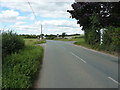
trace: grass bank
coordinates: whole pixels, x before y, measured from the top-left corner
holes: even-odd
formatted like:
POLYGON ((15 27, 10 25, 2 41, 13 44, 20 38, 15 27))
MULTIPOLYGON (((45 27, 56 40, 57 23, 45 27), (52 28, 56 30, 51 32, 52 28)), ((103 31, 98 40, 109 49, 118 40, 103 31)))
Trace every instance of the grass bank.
POLYGON ((86 43, 84 38, 81 38, 77 40, 74 44, 83 46, 89 48, 94 48, 92 46, 86 43))
POLYGON ((3 61, 3 88, 27 88, 31 87, 34 80, 35 73, 36 73, 39 67, 42 62, 43 52, 43 48, 39 46, 28 46, 23 50, 19 51, 19 53, 13 54, 9 56, 6 57, 3 61))
POLYGON ((93 44, 93 46, 86 43, 84 38, 81 38, 74 43, 74 44, 82 46, 87 48, 96 50, 101 52, 110 54, 116 56, 118 56, 118 53, 116 52, 111 51, 108 49, 109 50, 102 49, 100 45, 98 46, 94 46, 93 44))
POLYGON ((109 51, 102 49, 101 49, 100 45, 99 47, 97 46, 93 46, 86 43, 84 38, 78 38, 76 39, 57 39, 55 40, 64 41, 75 41, 75 43, 74 44, 82 46, 87 48, 96 50, 102 52, 106 53, 117 56, 119 55, 115 52, 109 51))
POLYGON ((42 40, 34 39, 24 39, 25 43, 25 45, 32 45, 39 44, 46 43, 46 40, 42 40))
POLYGON ((43 41, 38 41, 34 39, 31 39, 23 40, 23 38, 21 38, 16 34, 12 32, 6 32, 8 33, 3 33, 2 43, 3 41, 2 49, 5 51, 1 53, 3 54, 2 61, 2 88, 28 88, 32 87, 34 80, 36 75, 35 75, 37 71, 40 67, 42 63, 43 53, 44 51, 42 47, 40 46, 36 46, 35 44, 43 43, 43 41))

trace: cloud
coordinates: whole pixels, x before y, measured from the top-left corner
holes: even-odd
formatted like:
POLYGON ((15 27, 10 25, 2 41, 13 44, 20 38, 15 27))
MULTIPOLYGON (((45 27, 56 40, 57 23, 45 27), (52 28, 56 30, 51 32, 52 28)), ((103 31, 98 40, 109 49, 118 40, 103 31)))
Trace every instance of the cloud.
POLYGON ((26 22, 19 21, 21 22, 16 22, 15 25, 22 25, 26 23, 26 22))
POLYGON ((8 8, 8 10, 2 10, 0 14, 0 21, 3 22, 14 22, 14 25, 11 25, 10 27, 15 29, 16 32, 23 34, 23 33, 30 34, 40 34, 40 28, 41 22, 43 25, 43 33, 46 34, 61 34, 62 32, 66 32, 67 34, 78 33, 83 33, 80 28, 79 25, 77 25, 75 20, 68 20, 69 16, 71 16, 67 12, 68 9, 72 9, 71 6, 74 0, 29 0, 34 11, 38 19, 43 19, 40 21, 35 21, 35 17, 33 16, 32 11, 30 7, 27 2, 27 0, 2 0, 1 2, 1 6, 4 7, 8 8), (29 15, 25 15, 23 14, 27 12, 31 13, 29 15), (29 20, 34 21, 34 23, 28 22, 31 21, 29 20))
POLYGON ((35 20, 33 16, 31 14, 26 16, 21 16, 19 12, 14 10, 3 10, 2 12, 1 10, 0 17, 0 22, 6 22, 4 23, 10 22, 14 22, 14 23, 19 21, 26 20, 35 20))
MULTIPOLYGON (((74 2, 71 0, 42 0, 44 1, 38 0, 29 0, 29 3, 30 1, 32 7, 34 11, 37 16, 45 17, 56 18, 60 17, 64 18, 69 17, 69 13, 67 13, 67 9, 71 9, 71 4, 74 2)), ((24 12, 32 12, 32 11, 27 1, 28 0, 9 0, 11 1, 6 0, 2 0, 1 2, 1 6, 4 7, 5 7, 16 10, 16 9, 20 10, 24 12)))
POLYGON ((19 13, 13 10, 8 10, 4 11, 1 11, 0 16, 0 21, 3 22, 14 22, 17 18, 19 14, 19 13))
POLYGON ((0 21, 3 22, 14 22, 22 20, 25 20, 27 18, 24 16, 20 16, 19 12, 12 10, 3 10, 5 11, 1 11, 0 16, 0 21))
POLYGON ((19 15, 19 13, 15 11, 11 10, 5 10, 7 11, 2 11, 1 13, 6 16, 9 17, 15 17, 19 15))
POLYGON ((43 28, 43 33, 46 34, 60 34, 64 32, 66 32, 68 34, 82 33, 84 32, 80 29, 83 29, 78 26, 80 25, 76 25, 76 21, 72 20, 74 21, 61 20, 60 19, 58 23, 58 20, 51 20, 47 21, 49 20, 46 20, 42 21, 43 22, 38 21, 32 24, 26 25, 25 26, 25 22, 16 22, 14 26, 14 27, 18 33, 19 32, 21 31, 22 32, 26 32, 27 30, 28 33, 35 34, 40 34, 41 28, 41 24, 42 22, 43 28))
POLYGON ((42 22, 43 25, 48 26, 52 26, 61 27, 65 27, 78 28, 79 27, 78 23, 77 25, 75 20, 48 20, 50 21, 46 20, 42 22))

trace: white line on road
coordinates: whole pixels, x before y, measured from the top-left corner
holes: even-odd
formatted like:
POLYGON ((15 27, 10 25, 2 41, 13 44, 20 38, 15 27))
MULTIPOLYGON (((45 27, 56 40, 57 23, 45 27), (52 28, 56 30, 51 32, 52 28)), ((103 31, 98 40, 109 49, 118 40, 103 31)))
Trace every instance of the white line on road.
POLYGON ((73 53, 71 51, 72 56, 73 55, 85 63, 87 62, 73 53))
POLYGON ((112 78, 110 77, 108 77, 108 78, 117 84, 120 85, 120 83, 112 78))

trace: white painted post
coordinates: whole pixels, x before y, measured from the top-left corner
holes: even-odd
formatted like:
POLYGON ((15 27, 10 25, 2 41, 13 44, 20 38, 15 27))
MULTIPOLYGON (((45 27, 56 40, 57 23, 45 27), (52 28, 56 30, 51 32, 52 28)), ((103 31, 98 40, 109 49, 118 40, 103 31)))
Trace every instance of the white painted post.
POLYGON ((101 29, 100 32, 100 36, 101 34, 100 39, 101 37, 100 41, 100 45, 104 44, 103 43, 103 33, 104 29, 101 29))

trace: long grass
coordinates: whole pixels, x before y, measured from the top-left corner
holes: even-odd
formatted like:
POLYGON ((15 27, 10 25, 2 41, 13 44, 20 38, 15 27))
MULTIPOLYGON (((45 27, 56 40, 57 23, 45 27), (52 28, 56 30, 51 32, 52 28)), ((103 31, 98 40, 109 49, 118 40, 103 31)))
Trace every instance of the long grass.
POLYGON ((25 45, 32 45, 39 44, 46 43, 46 40, 42 40, 34 39, 24 39, 25 43, 25 45))
POLYGON ((78 38, 74 44, 83 46, 88 48, 92 48, 92 46, 86 43, 84 38, 80 38, 79 40, 78 38))
MULTIPOLYGON (((102 47, 98 46, 100 47, 96 46, 93 46, 86 43, 84 38, 81 38, 77 40, 76 41, 74 44, 82 46, 87 48, 92 49, 105 53, 110 54, 115 56, 119 56, 118 53, 104 50, 100 48, 102 47)), ((110 48, 109 46, 108 48, 110 48)))
MULTIPOLYGON (((34 45, 36 44, 34 43, 38 43, 37 39, 26 39, 24 40, 21 38, 16 34, 11 32, 6 32, 8 33, 3 33, 2 44, 3 42, 2 50, 3 48, 3 54, 4 58, 2 58, 2 88, 30 88, 32 86, 34 79, 35 75, 37 71, 40 67, 42 63, 43 51, 44 51, 42 47, 34 45), (24 43, 25 41, 25 45, 24 43)), ((44 41, 40 42, 43 43, 43 42, 44 41)))
POLYGON ((27 46, 25 49, 20 51, 19 53, 13 54, 9 56, 8 56, 4 59, 3 66, 3 78, 2 83, 3 81, 3 87, 1 88, 30 88, 32 85, 35 73, 36 73, 39 67, 42 62, 43 52, 43 48, 39 46, 27 46))

